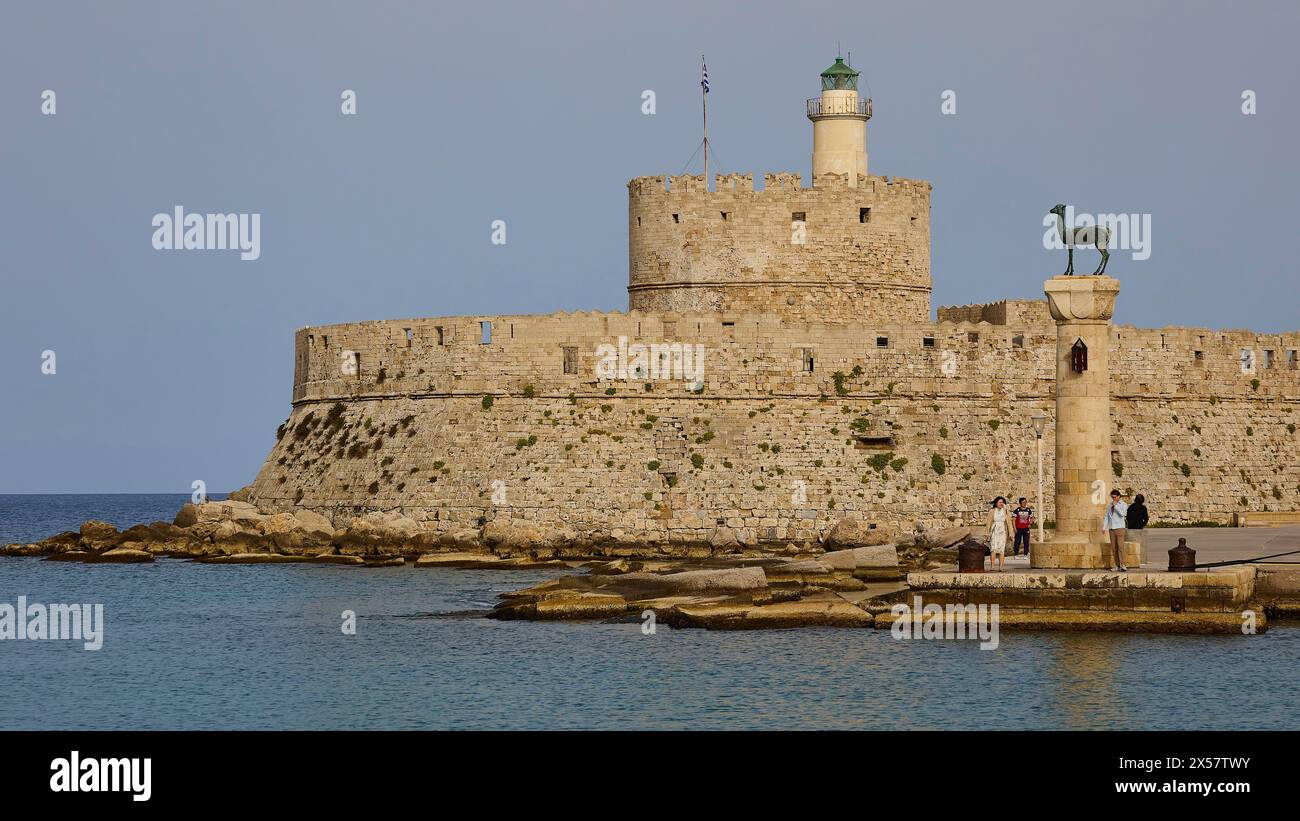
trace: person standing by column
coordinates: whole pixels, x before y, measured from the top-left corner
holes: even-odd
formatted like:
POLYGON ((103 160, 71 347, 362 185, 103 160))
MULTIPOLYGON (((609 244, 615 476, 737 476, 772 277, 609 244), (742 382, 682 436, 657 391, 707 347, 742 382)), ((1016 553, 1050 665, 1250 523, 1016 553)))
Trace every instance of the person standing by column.
POLYGON ((1143 494, 1137 494, 1132 505, 1128 506, 1126 513, 1126 528, 1130 537, 1140 545, 1140 560, 1144 565, 1147 560, 1144 530, 1149 520, 1149 515, 1145 503, 1145 498, 1143 494))
POLYGON ((1027 506, 1025 497, 1019 497, 1018 506, 1012 513, 1014 524, 1014 531, 1013 556, 1019 555, 1022 542, 1024 549, 1024 555, 1028 556, 1030 552, 1030 539, 1031 529, 1034 523, 1034 510, 1027 506))
POLYGON ((988 518, 987 527, 990 556, 990 570, 1002 571, 1004 561, 1009 517, 1004 496, 997 496, 993 503, 993 507, 988 518))
POLYGON ((1112 571, 1127 572, 1127 568, 1124 564, 1123 548, 1126 535, 1126 515, 1128 507, 1120 498, 1121 494, 1117 489, 1113 489, 1110 494, 1110 502, 1103 517, 1102 530, 1108 536, 1113 558, 1113 564, 1112 571))

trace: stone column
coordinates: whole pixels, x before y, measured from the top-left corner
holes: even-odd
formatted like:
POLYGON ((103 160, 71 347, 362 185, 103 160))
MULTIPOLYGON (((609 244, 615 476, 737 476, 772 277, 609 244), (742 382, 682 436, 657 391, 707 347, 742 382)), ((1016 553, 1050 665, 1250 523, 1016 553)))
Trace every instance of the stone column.
MULTIPOLYGON (((1057 329, 1056 362, 1055 534, 1047 541, 1031 547, 1031 566, 1037 568, 1109 568, 1112 563, 1109 547, 1101 528, 1102 517, 1112 486, 1109 355, 1110 323, 1120 282, 1108 276, 1056 276, 1046 281, 1044 288, 1057 329), (1087 368, 1082 373, 1072 371, 1072 350, 1078 340, 1087 347, 1087 368)), ((1138 564, 1126 551, 1126 561, 1138 564)))

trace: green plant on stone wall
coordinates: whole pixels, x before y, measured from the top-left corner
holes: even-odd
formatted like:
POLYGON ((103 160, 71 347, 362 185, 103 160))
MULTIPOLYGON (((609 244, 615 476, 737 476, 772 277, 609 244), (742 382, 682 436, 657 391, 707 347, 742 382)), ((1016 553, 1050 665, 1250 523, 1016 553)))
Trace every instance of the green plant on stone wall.
POLYGON ((946 471, 946 462, 940 454, 936 453, 932 454, 931 466, 935 473, 942 476, 946 471))
POLYGON ((481 402, 481 406, 484 411, 490 410, 494 403, 494 397, 490 394, 482 396, 481 402))
POLYGON ((847 378, 842 371, 837 371, 832 374, 832 378, 834 383, 834 388, 837 395, 842 396, 848 395, 849 391, 845 383, 847 378))

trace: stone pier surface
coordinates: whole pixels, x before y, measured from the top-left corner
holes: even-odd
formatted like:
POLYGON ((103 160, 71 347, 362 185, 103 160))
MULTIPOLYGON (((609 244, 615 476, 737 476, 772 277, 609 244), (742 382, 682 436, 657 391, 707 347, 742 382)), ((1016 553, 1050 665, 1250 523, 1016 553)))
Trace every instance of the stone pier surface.
POLYGON ((1244 611, 1252 611, 1257 632, 1266 630, 1264 607, 1256 605, 1256 567, 1240 566, 1204 572, 1097 572, 1086 570, 1035 570, 995 573, 920 572, 908 574, 909 595, 919 596, 926 605, 999 605, 1001 622, 1008 627, 1087 630, 1106 629, 1151 632, 1206 632, 1241 633, 1244 611))
MULTIPOLYGON (((1109 352, 1110 322, 1120 287, 1117 279, 1105 276, 1057 276, 1043 283, 1049 309, 1056 324, 1055 533, 1051 540, 1031 547, 1031 565, 1036 568, 1108 568, 1113 565, 1110 548, 1101 530, 1102 516, 1112 485, 1109 352), (1081 372, 1072 368, 1073 348, 1081 343, 1086 349, 1086 366, 1081 372)), ((1140 547, 1126 544, 1125 563, 1134 566, 1140 565, 1140 547)))

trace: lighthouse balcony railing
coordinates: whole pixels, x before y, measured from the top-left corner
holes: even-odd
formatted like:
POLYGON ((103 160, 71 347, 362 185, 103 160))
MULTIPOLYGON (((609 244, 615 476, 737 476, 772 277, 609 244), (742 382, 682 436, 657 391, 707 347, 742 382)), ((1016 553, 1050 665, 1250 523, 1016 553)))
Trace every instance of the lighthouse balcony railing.
POLYGON ((872 102, 871 98, 841 99, 823 99, 819 97, 807 99, 807 113, 809 117, 845 115, 852 116, 862 116, 869 119, 872 115, 872 102))

